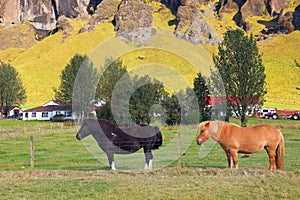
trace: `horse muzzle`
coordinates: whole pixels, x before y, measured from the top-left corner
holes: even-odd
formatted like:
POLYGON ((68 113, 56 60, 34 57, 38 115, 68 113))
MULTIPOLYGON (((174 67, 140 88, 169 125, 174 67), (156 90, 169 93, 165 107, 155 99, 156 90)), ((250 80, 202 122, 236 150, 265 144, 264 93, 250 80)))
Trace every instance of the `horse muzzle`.
POLYGON ((202 140, 198 140, 196 141, 198 145, 202 145, 203 144, 202 140))
POLYGON ((81 136, 80 138, 79 134, 76 134, 76 138, 77 140, 81 140, 81 136))

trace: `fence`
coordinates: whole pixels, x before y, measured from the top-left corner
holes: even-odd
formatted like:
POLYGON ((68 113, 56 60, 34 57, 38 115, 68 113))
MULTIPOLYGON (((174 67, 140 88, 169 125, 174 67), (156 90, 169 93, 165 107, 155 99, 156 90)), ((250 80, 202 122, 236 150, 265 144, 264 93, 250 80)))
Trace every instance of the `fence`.
MULTIPOLYGON (((75 135, 78 129, 75 124, 71 123, 31 122, 23 123, 12 126, 0 127, 0 169, 19 169, 25 167, 34 167, 38 169, 107 169, 108 165, 106 155, 97 145, 93 138, 87 138, 82 141, 77 141, 75 135)), ((206 149, 212 140, 208 140, 205 146, 200 147, 194 142, 198 131, 196 126, 184 126, 178 131, 177 127, 160 127, 163 134, 163 145, 157 150, 153 151, 155 168, 161 168, 166 166, 179 167, 227 167, 227 161, 225 153, 218 144, 211 144, 212 149, 206 149)), ((286 151, 285 156, 286 170, 300 170, 299 158, 300 133, 299 124, 294 120, 289 124, 277 124, 284 127, 279 127, 284 134, 286 151)), ((143 167, 144 161, 144 155, 142 151, 131 155, 116 155, 116 165, 117 169, 133 169, 143 167)), ((250 155, 250 159, 245 157, 241 154, 239 160, 239 166, 242 168, 255 168, 268 169, 268 156, 264 150, 259 153, 250 155)))
POLYGON ((0 141, 3 143, 0 149, 4 150, 5 154, 0 154, 0 163, 1 167, 5 167, 5 161, 9 161, 5 157, 14 157, 16 165, 26 166, 30 165, 31 169, 35 167, 35 158, 37 153, 37 161, 40 157, 40 152, 41 147, 45 149, 49 147, 52 148, 57 146, 50 144, 49 146, 49 141, 44 141, 43 138, 52 136, 53 134, 52 138, 56 137, 58 138, 66 134, 74 134, 78 131, 75 122, 46 122, 32 121, 28 122, 16 121, 1 121, 0 130, 0 141), (26 154, 27 159, 22 158, 22 154, 26 154), (31 160, 27 160, 28 157, 31 160))
POLYGON ((23 124, 19 123, 15 125, 9 126, 0 126, 0 134, 13 135, 28 134, 26 135, 41 133, 41 132, 46 133, 56 133, 60 131, 77 131, 76 126, 74 122, 24 122, 23 124))

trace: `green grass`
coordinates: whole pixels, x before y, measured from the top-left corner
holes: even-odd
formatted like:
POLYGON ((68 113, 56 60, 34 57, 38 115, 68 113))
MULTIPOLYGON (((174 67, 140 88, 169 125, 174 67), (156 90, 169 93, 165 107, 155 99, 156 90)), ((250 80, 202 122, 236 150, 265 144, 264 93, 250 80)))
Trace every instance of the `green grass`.
MULTIPOLYGON (((92 138, 79 142, 75 138, 77 128, 66 123, 54 123, 33 121, 31 122, 0 120, 0 170, 18 170, 30 168, 29 147, 29 135, 34 135, 35 143, 35 168, 42 170, 73 170, 108 169, 106 155, 101 151, 97 145, 93 146, 95 142, 92 138), (93 152, 94 156, 89 153, 89 151, 93 152)), ((228 165, 225 154, 219 145, 212 145, 212 149, 208 155, 200 159, 198 154, 205 150, 196 145, 195 140, 198 131, 196 126, 181 127, 182 148, 181 146, 182 155, 182 166, 187 167, 196 167, 207 168, 211 167, 224 168, 228 165)), ((285 170, 294 171, 300 170, 300 156, 297 151, 300 140, 300 125, 298 121, 288 120, 270 120, 250 119, 248 125, 267 123, 271 124, 282 130, 285 138, 286 150, 285 170)), ((162 129, 164 140, 163 146, 160 151, 154 151, 154 157, 156 154, 158 162, 156 166, 161 167, 169 166, 173 167, 177 165, 177 130, 164 127, 162 129), (165 163, 166 159, 169 163, 165 163)), ((256 168, 264 170, 268 168, 268 158, 265 151, 258 152, 260 153, 250 155, 248 159, 240 159, 240 168, 256 168)), ((142 167, 144 161, 143 154, 141 151, 139 157, 117 156, 116 161, 120 160, 120 165, 127 164, 128 159, 139 159, 136 164, 142 167)), ((239 124, 238 120, 232 120, 234 123, 239 124)), ((129 169, 131 166, 138 167, 130 163, 129 169)))
POLYGON ((300 91, 295 88, 299 87, 300 81, 300 69, 296 67, 295 60, 300 61, 300 55, 297 50, 300 44, 300 32, 296 31, 288 35, 284 35, 275 38, 266 45, 261 45, 260 48, 263 53, 263 60, 266 70, 267 78, 266 76, 267 88, 268 92, 266 96, 267 101, 266 106, 272 107, 276 107, 282 109, 286 108, 286 109, 290 108, 299 109, 300 101, 300 91))
POLYGON ((60 83, 60 76, 61 72, 73 56, 77 53, 83 54, 88 54, 101 42, 107 39, 113 35, 113 26, 108 23, 104 23, 98 26, 95 31, 88 33, 77 34, 80 21, 75 21, 72 23, 74 30, 67 39, 63 39, 63 33, 59 32, 49 37, 38 43, 26 51, 21 53, 17 57, 15 54, 16 50, 9 50, 9 52, 4 54, 3 57, 10 57, 10 53, 14 59, 11 63, 18 70, 26 89, 28 98, 26 105, 39 105, 54 98, 53 87, 57 88, 60 83))
POLYGON ((87 172, 77 171, 27 171, 15 173, 0 173, 0 193, 2 198, 9 199, 110 199, 209 199, 299 199, 300 196, 298 188, 300 187, 299 174, 295 173, 242 170, 237 171, 212 169, 207 170, 199 169, 187 169, 178 170, 174 169, 161 170, 151 173, 143 173, 135 174, 131 173, 115 172, 91 171, 87 172))
MULTIPOLYGON (((182 168, 178 170, 176 160, 167 167, 149 172, 140 172, 120 171, 112 172, 108 170, 107 162, 101 163, 89 153, 83 144, 75 139, 75 131, 70 127, 65 127, 62 131, 59 123, 52 123, 52 129, 48 128, 50 123, 9 121, 1 120, 0 125, 9 129, 24 125, 31 128, 30 132, 11 134, 0 133, 0 199, 68 199, 72 198, 81 199, 132 199, 133 196, 137 199, 248 199, 299 199, 300 175, 300 157, 299 153, 300 135, 299 122, 290 120, 268 120, 250 119, 248 124, 270 123, 282 129, 285 139, 285 171, 268 172, 268 159, 265 151, 253 154, 248 158, 239 158, 239 170, 233 170, 227 169, 227 162, 225 154, 219 145, 215 145, 210 153, 204 158, 197 157, 201 149, 194 142, 197 130, 196 126, 183 127, 183 130, 189 130, 193 141, 189 148, 181 158, 182 168), (29 134, 35 134, 35 169, 31 169, 29 163, 29 134), (38 127, 42 127, 41 131, 37 133, 38 127)), ((168 127, 163 127, 162 132, 164 139, 164 145, 158 153, 176 136, 178 130, 168 127)), ((173 153, 177 154, 176 148, 173 153)), ((129 155, 122 155, 126 158, 129 155)))

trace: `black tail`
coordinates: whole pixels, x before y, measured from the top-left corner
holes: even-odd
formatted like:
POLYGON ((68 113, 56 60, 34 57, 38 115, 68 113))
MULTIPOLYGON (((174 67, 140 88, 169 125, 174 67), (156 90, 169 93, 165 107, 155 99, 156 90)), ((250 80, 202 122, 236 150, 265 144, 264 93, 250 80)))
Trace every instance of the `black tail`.
POLYGON ((158 127, 155 127, 156 133, 157 131, 156 136, 156 140, 153 146, 152 145, 152 149, 158 149, 162 144, 163 140, 162 135, 158 127))

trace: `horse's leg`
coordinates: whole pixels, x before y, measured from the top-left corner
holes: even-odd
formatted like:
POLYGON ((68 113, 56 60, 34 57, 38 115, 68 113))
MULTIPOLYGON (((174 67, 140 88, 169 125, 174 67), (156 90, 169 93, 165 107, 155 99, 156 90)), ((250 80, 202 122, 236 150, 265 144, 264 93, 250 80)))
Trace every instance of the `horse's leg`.
POLYGON ((269 166, 269 170, 276 170, 276 162, 275 153, 274 155, 275 148, 274 148, 267 146, 265 148, 268 154, 269 158, 269 164, 270 162, 269 166))
POLYGON ((235 170, 236 169, 238 169, 238 161, 237 154, 238 150, 235 149, 231 149, 230 152, 233 162, 235 170))
POLYGON ((115 164, 114 161, 114 152, 112 151, 108 151, 107 154, 108 159, 110 167, 110 170, 116 170, 115 164))
POLYGON ((230 150, 226 150, 228 151, 225 150, 225 152, 227 157, 228 163, 228 167, 231 168, 232 168, 232 158, 230 152, 230 150))
POLYGON ((152 168, 152 164, 153 156, 150 148, 148 149, 149 148, 144 148, 145 160, 146 161, 145 165, 144 170, 151 170, 152 168))

